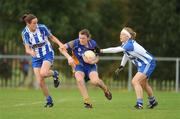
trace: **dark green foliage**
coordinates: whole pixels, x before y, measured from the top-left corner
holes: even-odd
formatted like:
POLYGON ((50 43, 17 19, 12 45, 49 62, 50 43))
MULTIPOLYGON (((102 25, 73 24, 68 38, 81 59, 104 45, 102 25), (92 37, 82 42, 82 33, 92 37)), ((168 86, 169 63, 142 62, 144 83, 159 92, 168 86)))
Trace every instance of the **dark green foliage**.
MULTIPOLYGON (((0 0, 0 28, 0 42, 3 43, 6 39, 8 42, 12 42, 16 41, 17 46, 23 47, 20 34, 25 24, 20 22, 19 19, 25 12, 31 12, 35 14, 38 18, 40 23, 46 24, 52 32, 55 35, 64 42, 71 40, 77 37, 78 31, 84 28, 87 28, 91 31, 93 38, 97 39, 97 42, 100 43, 100 47, 108 47, 113 45, 117 45, 119 38, 119 33, 121 29, 125 26, 129 26, 133 28, 137 31, 137 40, 143 45, 151 52, 157 56, 171 56, 175 57, 179 56, 180 44, 178 38, 179 33, 180 35, 180 18, 180 9, 178 0, 145 0, 141 1, 137 0, 126 1, 122 0, 98 0, 100 1, 92 0, 51 0, 53 1, 45 0, 42 1, 38 0, 25 0, 0 0)), ((12 50, 7 53, 11 54, 12 50)))
POLYGON ((145 48, 146 48, 155 54, 155 56, 176 57, 180 56, 179 54, 180 48, 179 33, 180 35, 180 20, 179 5, 177 0, 170 0, 172 1, 164 0, 143 0, 145 1, 132 0, 130 6, 133 10, 129 11, 131 18, 129 21, 130 26, 134 27, 135 29, 138 33, 138 38, 145 48))
MULTIPOLYGON (((101 48, 120 45, 119 40, 119 33, 124 26, 129 26, 133 28, 137 33, 137 41, 141 44, 151 53, 156 57, 162 56, 167 57, 180 57, 180 42, 179 38, 180 32, 180 4, 179 0, 136 0, 50 0, 0 0, 0 44, 4 44, 2 51, 6 50, 5 54, 24 54, 23 45, 21 37, 21 32, 25 25, 25 24, 20 22, 19 19, 23 14, 27 12, 31 12, 37 16, 40 23, 46 24, 53 34, 56 36, 64 43, 74 39, 78 37, 78 33, 80 29, 86 28, 90 30, 93 39, 95 39, 101 48)), ((117 66, 109 62, 102 68, 106 69, 108 68, 114 70, 117 66)), ((60 54, 58 52, 57 45, 53 44, 56 54, 60 54)), ((112 55, 122 55, 121 53, 119 54, 109 54, 112 55)), ((113 72, 112 70, 111 76, 113 72)))

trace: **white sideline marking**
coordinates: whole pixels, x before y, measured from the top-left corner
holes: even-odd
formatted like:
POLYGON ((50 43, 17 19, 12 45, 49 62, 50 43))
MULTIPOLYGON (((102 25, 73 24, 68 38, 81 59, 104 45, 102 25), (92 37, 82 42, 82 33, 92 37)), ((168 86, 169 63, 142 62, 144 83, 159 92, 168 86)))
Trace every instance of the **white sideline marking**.
MULTIPOLYGON (((19 103, 12 106, 15 107, 19 107, 23 106, 34 105, 39 104, 44 102, 42 101, 35 101, 37 102, 27 103, 19 103)), ((55 101, 55 103, 59 103, 67 101, 66 99, 63 99, 55 101)))

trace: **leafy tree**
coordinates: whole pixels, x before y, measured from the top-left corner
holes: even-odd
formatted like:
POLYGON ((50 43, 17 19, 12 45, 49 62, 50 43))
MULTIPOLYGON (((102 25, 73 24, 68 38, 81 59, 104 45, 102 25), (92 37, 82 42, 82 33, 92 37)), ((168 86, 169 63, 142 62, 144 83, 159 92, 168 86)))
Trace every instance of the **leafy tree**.
POLYGON ((180 49, 180 44, 178 44, 179 40, 178 39, 178 35, 180 31, 179 27, 180 23, 176 21, 180 20, 179 14, 177 10, 178 8, 178 4, 176 0, 169 1, 167 0, 143 0, 145 1, 132 0, 129 6, 132 10, 129 11, 131 17, 129 20, 128 25, 133 26, 138 33, 138 38, 143 45, 157 56, 175 57, 180 56, 178 52, 180 49))

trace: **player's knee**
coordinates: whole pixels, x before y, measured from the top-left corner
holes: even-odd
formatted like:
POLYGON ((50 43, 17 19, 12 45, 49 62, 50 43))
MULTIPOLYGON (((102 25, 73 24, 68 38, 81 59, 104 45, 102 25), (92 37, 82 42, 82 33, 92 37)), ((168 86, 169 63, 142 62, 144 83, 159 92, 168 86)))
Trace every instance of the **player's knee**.
POLYGON ((94 85, 98 85, 100 81, 101 80, 91 80, 91 83, 94 85))
POLYGON ((133 81, 131 82, 133 86, 134 86, 139 84, 139 82, 135 80, 131 80, 133 81))
POLYGON ((40 75, 44 78, 48 76, 48 72, 44 70, 41 70, 40 73, 40 75))
POLYGON ((75 80, 77 81, 76 82, 79 84, 84 84, 84 79, 79 78, 75 80))

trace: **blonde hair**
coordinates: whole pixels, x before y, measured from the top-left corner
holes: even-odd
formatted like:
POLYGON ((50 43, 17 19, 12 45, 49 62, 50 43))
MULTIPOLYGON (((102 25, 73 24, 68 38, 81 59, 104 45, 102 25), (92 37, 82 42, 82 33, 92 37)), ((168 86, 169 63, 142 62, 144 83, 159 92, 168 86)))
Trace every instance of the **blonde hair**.
POLYGON ((136 33, 132 28, 128 27, 127 27, 122 28, 126 30, 130 33, 132 39, 135 39, 136 37, 136 33))

